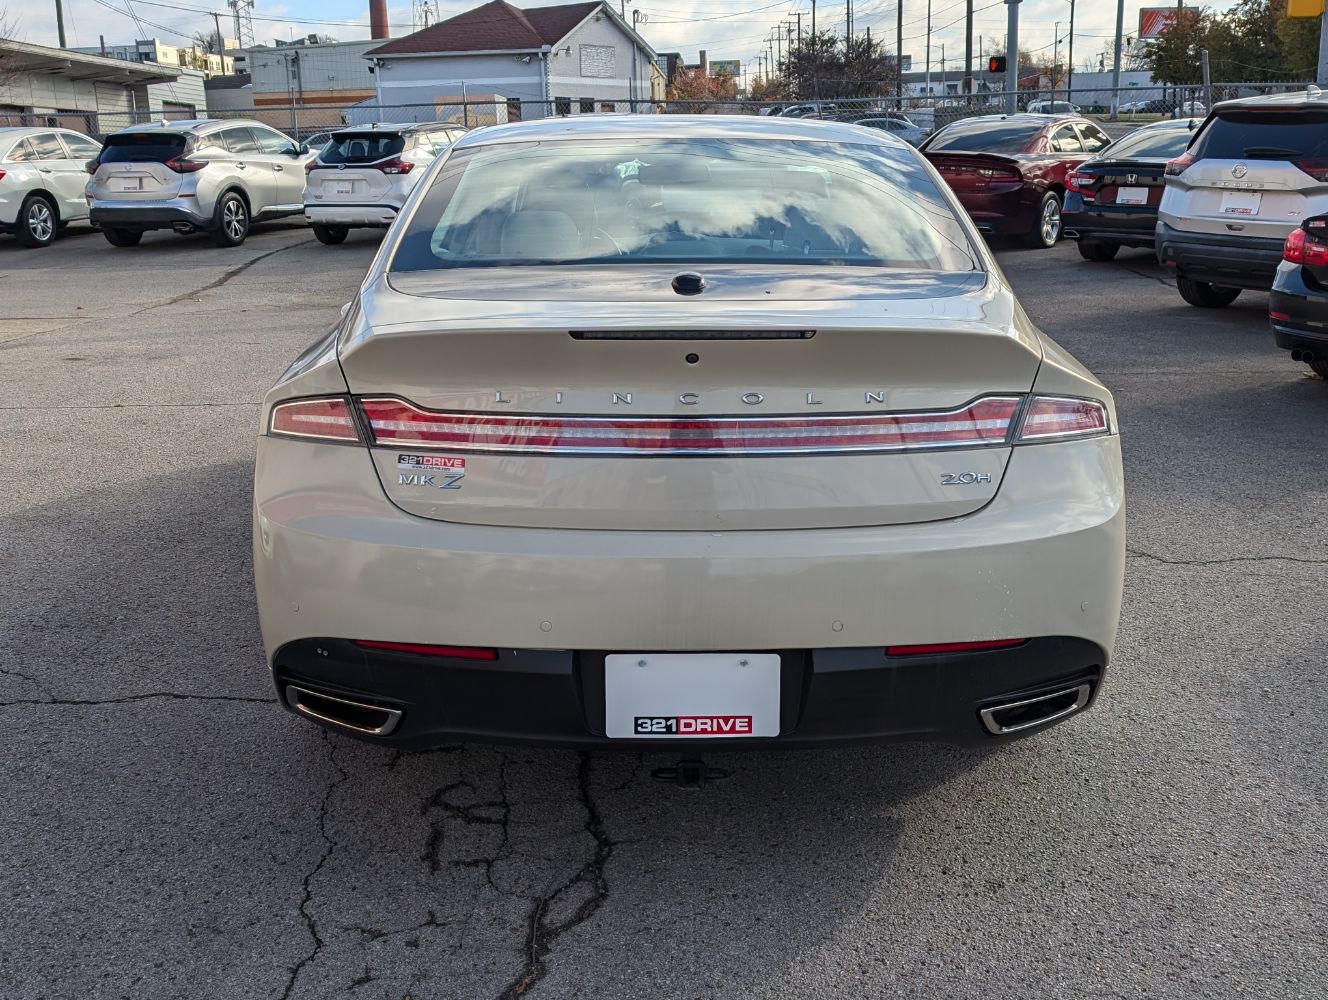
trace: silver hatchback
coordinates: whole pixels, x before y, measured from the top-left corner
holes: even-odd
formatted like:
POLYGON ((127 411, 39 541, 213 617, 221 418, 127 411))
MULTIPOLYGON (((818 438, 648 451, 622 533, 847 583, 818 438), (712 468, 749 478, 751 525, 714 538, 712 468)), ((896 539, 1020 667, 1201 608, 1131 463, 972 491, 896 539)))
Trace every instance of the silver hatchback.
POLYGON ((90 166, 93 175, 86 188, 91 220, 114 246, 137 246, 146 230, 171 229, 181 234, 207 231, 218 246, 229 247, 243 244, 252 222, 301 214, 305 163, 314 155, 307 148, 260 121, 184 120, 137 125, 108 136, 100 155, 90 166))

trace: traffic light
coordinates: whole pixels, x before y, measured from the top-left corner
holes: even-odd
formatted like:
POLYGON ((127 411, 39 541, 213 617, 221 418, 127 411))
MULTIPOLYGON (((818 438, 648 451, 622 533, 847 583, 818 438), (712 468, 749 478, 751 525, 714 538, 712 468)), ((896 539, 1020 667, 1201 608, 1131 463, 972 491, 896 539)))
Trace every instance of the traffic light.
POLYGON ((1005 73, 1007 70, 1007 58, 1004 56, 991 56, 988 62, 988 71, 991 73, 1005 73))

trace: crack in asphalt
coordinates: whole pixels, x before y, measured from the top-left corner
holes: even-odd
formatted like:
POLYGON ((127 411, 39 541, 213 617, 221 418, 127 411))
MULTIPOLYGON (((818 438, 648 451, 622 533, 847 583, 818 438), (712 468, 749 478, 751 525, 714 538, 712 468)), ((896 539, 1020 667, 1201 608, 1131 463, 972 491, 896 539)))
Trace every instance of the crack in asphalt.
MULTIPOLYGON (((96 706, 125 704, 154 699, 164 699, 188 701, 220 701, 253 704, 274 704, 276 700, 271 697, 256 697, 194 694, 174 692, 151 692, 106 699, 64 699, 60 698, 36 699, 21 699, 0 702, 0 707, 53 705, 62 706, 96 706)), ((0 669, 0 673, 12 673, 14 672, 0 669)))
POLYGON ((198 297, 207 292, 221 287, 253 266, 275 255, 301 246, 310 245, 315 241, 310 238, 265 252, 224 272, 216 279, 201 287, 178 295, 160 302, 149 305, 131 314, 133 317, 154 309, 177 304, 187 299, 198 297))
POLYGON ((54 693, 43 683, 39 681, 34 677, 20 671, 6 668, 0 667, 0 675, 15 677, 30 684, 47 695, 49 699, 54 699, 54 693))
POLYGON ((322 734, 329 749, 329 758, 338 775, 328 784, 321 801, 318 822, 319 833, 325 843, 325 848, 314 867, 302 878, 302 897, 298 910, 312 939, 313 948, 291 968, 289 978, 281 995, 281 1000, 288 1000, 304 967, 318 956, 325 943, 319 932, 317 919, 308 911, 312 898, 311 882, 325 865, 336 847, 336 841, 327 833, 327 820, 331 798, 339 786, 348 780, 349 774, 336 760, 336 747, 329 732, 324 730, 322 734))
POLYGON ((1175 287, 1174 280, 1170 279, 1163 275, 1152 274, 1142 271, 1137 270, 1128 266, 1123 265, 1119 268, 1124 272, 1142 278, 1155 281, 1161 284, 1165 287, 1171 288, 1175 287))
POLYGON ((1127 548, 1127 555, 1168 565, 1187 566, 1206 566, 1263 562, 1288 562, 1313 565, 1328 564, 1328 558, 1310 558, 1282 555, 1225 557, 1216 559, 1175 559, 1161 556, 1134 548, 1127 548))
POLYGON ((590 755, 582 751, 578 768, 579 799, 586 813, 585 828, 594 841, 594 853, 575 874, 551 892, 534 900, 529 916, 526 943, 526 960, 523 969, 499 996, 498 1000, 515 1000, 525 995, 543 979, 547 972, 546 960, 557 940, 568 931, 584 923, 594 916, 608 896, 609 888, 604 870, 617 843, 608 836, 603 821, 590 790, 590 755), (581 885, 588 885, 593 892, 565 921, 550 924, 546 914, 562 895, 581 885))
POLYGON ((481 857, 452 862, 455 867, 484 869, 486 883, 496 892, 503 892, 493 881, 493 865, 514 856, 509 827, 512 807, 508 795, 507 767, 508 761, 506 753, 501 753, 499 767, 499 798, 461 805, 448 799, 457 790, 478 791, 468 779, 459 779, 436 790, 421 808, 421 814, 427 816, 436 809, 443 813, 441 821, 431 823, 430 832, 422 859, 428 866, 430 874, 437 874, 442 868, 441 852, 447 819, 453 819, 468 825, 493 826, 500 828, 502 839, 497 853, 492 857, 481 857))

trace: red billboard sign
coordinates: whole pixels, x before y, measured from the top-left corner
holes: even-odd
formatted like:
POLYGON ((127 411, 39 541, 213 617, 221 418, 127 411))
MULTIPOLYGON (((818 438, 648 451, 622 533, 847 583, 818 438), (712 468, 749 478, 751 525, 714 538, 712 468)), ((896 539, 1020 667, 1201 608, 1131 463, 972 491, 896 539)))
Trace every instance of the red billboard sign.
POLYGON ((1156 38, 1175 24, 1177 17, 1177 9, 1174 5, 1169 7, 1142 7, 1139 12, 1139 30, 1138 37, 1143 40, 1156 38))

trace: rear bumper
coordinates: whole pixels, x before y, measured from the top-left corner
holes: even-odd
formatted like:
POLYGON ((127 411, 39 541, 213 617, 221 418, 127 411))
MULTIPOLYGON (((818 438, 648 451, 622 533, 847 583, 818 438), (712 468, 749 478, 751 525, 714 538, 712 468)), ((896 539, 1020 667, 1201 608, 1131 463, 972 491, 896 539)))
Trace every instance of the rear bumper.
POLYGON ((173 228, 176 224, 183 223, 198 229, 207 229, 212 227, 212 217, 200 214, 197 204, 184 204, 181 200, 150 205, 130 202, 115 202, 98 199, 90 205, 90 219, 93 224, 106 228, 142 231, 173 228))
POLYGON ((1067 194, 1062 214, 1062 225, 1068 236, 1128 247, 1154 247, 1157 216, 1156 208, 1147 206, 1098 206, 1086 204, 1080 195, 1071 192, 1067 194))
POLYGON ((978 192, 969 191, 956 193, 960 201, 980 231, 995 235, 1020 235, 1031 231, 1038 222, 1038 206, 1042 194, 1024 185, 1005 190, 978 192), (1034 192, 1035 198, 1030 196, 1030 191, 1034 192))
MULTIPOLYGON (((596 738, 581 697, 565 689, 599 652, 787 651, 808 684, 819 670, 866 671, 865 686, 817 688, 848 701, 875 690, 873 716, 865 722, 851 703, 797 728, 800 739, 966 738, 977 699, 1099 670, 1111 653, 1119 615, 1124 558, 1124 517, 1119 438, 1112 437, 1015 448, 998 495, 978 513, 940 522, 867 528, 713 532, 511 528, 435 521, 408 514, 386 499, 367 449, 260 437, 255 482, 255 580, 265 647, 275 675, 327 682, 348 691, 402 698, 409 690, 373 687, 380 667, 333 653, 312 660, 301 652, 324 637, 488 647, 511 652, 513 668, 552 677, 530 683, 558 689, 541 700, 580 721, 548 728, 522 711, 503 723, 503 699, 516 691, 488 688, 473 709, 501 713, 426 721, 421 745, 450 733, 498 739, 568 742, 596 738), (1084 641, 1094 653, 1026 662, 1022 656, 984 660, 967 675, 949 659, 914 676, 882 660, 882 646, 1043 636, 1084 641), (908 697, 886 712, 880 694, 894 691, 908 697)), ((472 684, 495 675, 492 663, 457 667, 456 684, 472 684)))
POLYGON ((1300 265, 1284 263, 1278 269, 1270 295, 1269 309, 1271 314, 1279 314, 1287 318, 1269 317, 1277 346, 1289 350, 1297 348, 1313 350, 1319 356, 1328 359, 1328 290, 1310 287, 1304 279, 1300 265))
MULTIPOLYGON (((318 638, 291 642, 275 652, 273 673, 279 697, 287 709, 340 732, 405 749, 422 749, 457 740, 600 749, 658 750, 757 749, 918 740, 965 744, 991 743, 1038 730, 1040 724, 1011 734, 994 734, 982 723, 981 710, 1086 684, 1086 708, 1100 689, 1106 663, 1105 651, 1084 639, 1044 636, 1010 649, 933 655, 887 656, 883 648, 830 648, 776 651, 781 659, 779 735, 765 738, 686 738, 612 739, 605 735, 605 652, 597 651, 503 649, 495 662, 477 662, 366 650, 343 639, 318 638), (317 717, 325 707, 336 717, 339 702, 318 698, 320 694, 382 709, 392 728, 382 736, 355 731, 317 717), (313 714, 295 708, 306 693, 313 714)), ((375 728, 380 717, 371 717, 367 728, 375 728)))
POLYGON ((303 212, 305 220, 312 225, 385 228, 395 220, 398 210, 397 206, 382 204, 312 204, 305 203, 303 212))
POLYGON ((1265 291, 1270 288, 1282 255, 1283 240, 1233 235, 1218 235, 1176 230, 1160 219, 1156 227, 1156 247, 1159 261, 1165 266, 1174 266, 1180 274, 1193 280, 1231 287, 1265 291))

